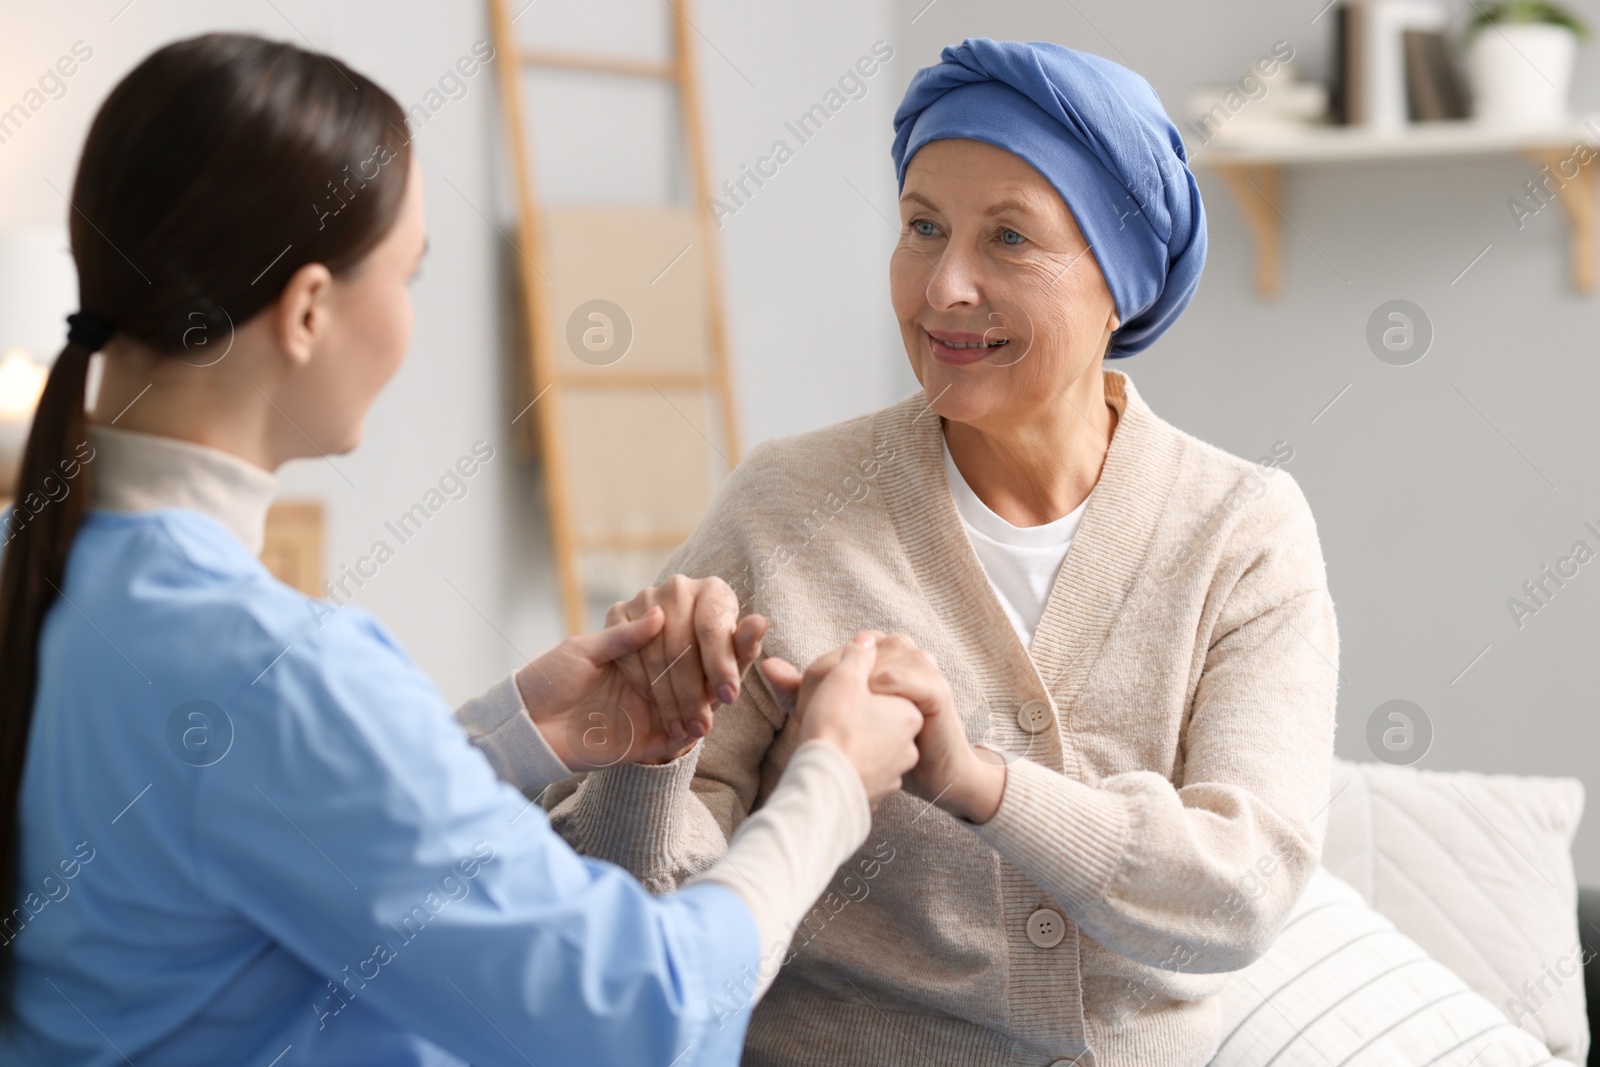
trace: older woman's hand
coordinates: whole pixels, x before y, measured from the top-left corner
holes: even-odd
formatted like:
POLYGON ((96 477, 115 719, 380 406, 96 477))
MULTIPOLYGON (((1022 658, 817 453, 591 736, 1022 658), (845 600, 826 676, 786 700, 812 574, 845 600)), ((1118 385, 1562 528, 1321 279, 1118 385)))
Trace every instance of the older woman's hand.
POLYGON ((693 579, 677 573, 657 587, 644 589, 631 600, 616 602, 606 614, 607 626, 642 618, 658 606, 666 613, 661 631, 640 649, 617 659, 618 668, 636 691, 651 695, 663 732, 679 747, 663 756, 668 759, 681 755, 711 730, 714 705, 733 703, 738 697, 744 672, 759 654, 768 621, 755 613, 740 620, 738 598, 721 577, 693 579))
MULTIPOLYGON (((987 822, 999 805, 1005 783, 1005 766, 998 756, 987 758, 969 744, 949 686, 936 664, 907 635, 869 631, 877 641, 877 656, 867 684, 874 693, 903 697, 917 706, 925 720, 916 740, 921 758, 904 783, 906 791, 936 804, 956 816, 975 823, 987 822)), ((802 704, 839 662, 841 650, 834 650, 816 659, 803 675, 786 661, 771 656, 762 661, 762 669, 786 711, 802 704)))
POLYGON ((516 679, 529 715, 558 756, 573 770, 590 770, 625 762, 662 763, 682 755, 710 730, 714 702, 736 700, 743 673, 759 653, 768 620, 755 614, 736 621, 738 600, 720 578, 694 580, 675 574, 659 587, 645 590, 632 600, 612 605, 603 631, 571 637, 521 670, 516 679))
POLYGON ((873 807, 886 795, 902 788, 903 776, 919 762, 915 739, 925 722, 918 706, 903 697, 875 692, 867 682, 875 663, 876 632, 861 631, 842 647, 815 661, 802 676, 792 664, 772 656, 763 661, 763 669, 786 711, 800 722, 800 741, 825 740, 843 752, 859 775, 873 807))

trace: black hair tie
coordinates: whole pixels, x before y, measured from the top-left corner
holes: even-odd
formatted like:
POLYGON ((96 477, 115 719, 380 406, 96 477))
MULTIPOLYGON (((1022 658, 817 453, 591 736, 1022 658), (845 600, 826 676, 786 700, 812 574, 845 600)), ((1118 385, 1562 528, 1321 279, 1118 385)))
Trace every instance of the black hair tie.
POLYGON ((113 326, 89 312, 80 310, 67 316, 68 326, 68 342, 80 345, 92 353, 102 349, 115 331, 113 326))

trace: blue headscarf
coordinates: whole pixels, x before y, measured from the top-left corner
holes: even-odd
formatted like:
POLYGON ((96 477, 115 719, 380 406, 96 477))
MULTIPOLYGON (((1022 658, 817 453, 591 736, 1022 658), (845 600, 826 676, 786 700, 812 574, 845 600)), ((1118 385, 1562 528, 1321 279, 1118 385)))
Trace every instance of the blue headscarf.
POLYGON ((1204 210, 1181 137, 1146 79, 1107 59, 1051 43, 971 38, 941 51, 940 62, 916 72, 895 115, 892 155, 902 190, 908 161, 921 146, 935 139, 970 138, 1005 149, 1029 163, 1054 186, 1076 218, 1108 284, 1122 325, 1111 337, 1107 358, 1127 357, 1147 348, 1177 319, 1198 285, 1207 246, 1204 210))

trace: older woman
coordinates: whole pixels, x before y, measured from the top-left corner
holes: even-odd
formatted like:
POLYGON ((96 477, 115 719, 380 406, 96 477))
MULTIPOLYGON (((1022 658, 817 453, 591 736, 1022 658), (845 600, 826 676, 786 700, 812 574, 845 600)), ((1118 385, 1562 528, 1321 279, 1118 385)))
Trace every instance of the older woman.
MULTIPOLYGON (((1296 482, 1206 444, 1157 417, 1125 374, 1101 366, 1149 347, 1188 304, 1206 251, 1203 208, 1178 135, 1145 80, 1110 61, 1057 46, 968 39, 915 76, 894 121, 903 233, 889 265, 893 305, 920 391, 872 415, 756 447, 666 570, 723 578, 772 623, 764 678, 719 713, 711 734, 665 764, 608 769, 553 802, 556 827, 581 850, 619 862, 662 892, 715 862, 733 831, 770 795, 796 746, 797 726, 784 712, 801 680, 791 661, 825 675, 832 650, 858 628, 884 631, 873 687, 912 696, 928 714, 912 790, 883 802, 866 843, 811 912, 749 1029, 748 1064, 1202 1065, 1217 1048, 1219 973, 1245 966, 1268 946, 1319 859, 1332 753, 1338 653, 1336 625, 1315 524, 1296 482)), ((612 611, 631 618, 653 606, 645 595, 612 611)), ((687 639, 666 634, 652 655, 666 658, 687 639)), ((745 995, 727 986, 728 1010, 745 995)))

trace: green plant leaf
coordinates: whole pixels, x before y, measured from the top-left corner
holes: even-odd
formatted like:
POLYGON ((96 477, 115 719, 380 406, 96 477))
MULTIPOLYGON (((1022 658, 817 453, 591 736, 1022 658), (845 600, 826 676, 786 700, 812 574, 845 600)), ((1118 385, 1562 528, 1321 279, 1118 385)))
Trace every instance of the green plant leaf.
POLYGON ((1465 37, 1469 40, 1487 26, 1497 24, 1505 25, 1539 23, 1565 26, 1581 41, 1589 38, 1589 28, 1580 18, 1562 5, 1546 0, 1504 0, 1486 7, 1473 4, 1478 12, 1466 27, 1465 37))

